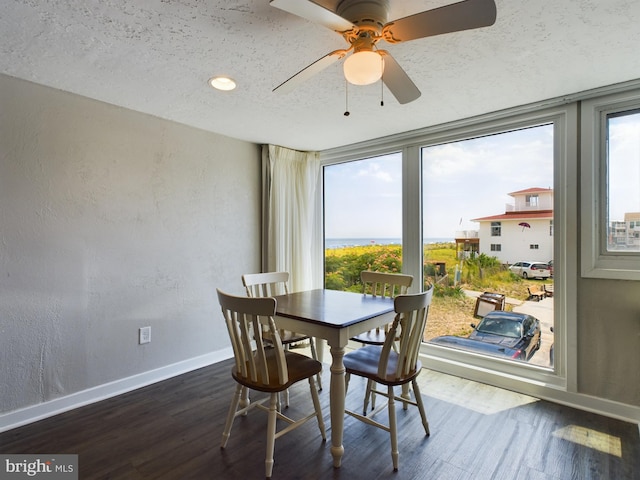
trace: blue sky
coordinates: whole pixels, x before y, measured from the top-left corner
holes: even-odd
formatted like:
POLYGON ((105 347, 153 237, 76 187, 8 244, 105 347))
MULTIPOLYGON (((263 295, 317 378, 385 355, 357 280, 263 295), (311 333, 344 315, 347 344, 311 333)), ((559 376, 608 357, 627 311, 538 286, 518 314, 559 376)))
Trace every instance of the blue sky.
POLYGON ((610 184, 609 197, 609 219, 623 221, 625 212, 640 212, 640 113, 632 115, 611 118, 609 124, 609 180, 610 184))
MULTIPOLYGON (((426 148, 423 151, 423 181, 424 237, 440 237, 453 238, 457 230, 475 230, 479 225, 469 219, 504 213, 506 204, 514 204, 508 193, 533 187, 553 188, 553 129, 550 124, 426 148)), ((330 238, 400 238, 401 231, 401 155, 398 153, 364 160, 325 167, 325 237, 330 238)), ((640 212, 640 113, 610 119, 609 180, 609 219, 623 221, 625 212, 640 212)))
MULTIPOLYGON (((424 236, 453 238, 457 230, 476 229, 477 225, 468 219, 504 213, 506 203, 514 203, 507 193, 531 187, 553 187, 552 126, 543 126, 514 132, 426 148, 423 156, 424 220, 424 236)), ((361 161, 342 164, 325 168, 325 234, 327 238, 373 238, 401 236, 401 158, 399 153, 361 161)))
POLYGON ((477 230, 478 224, 469 220, 475 218, 504 213, 506 204, 513 204, 514 200, 508 193, 533 187, 553 188, 553 128, 550 124, 537 127, 426 148, 423 154, 423 181, 424 237, 453 237, 456 230, 477 230))
POLYGON ((325 168, 325 237, 330 238, 390 238, 401 237, 402 222, 401 215, 401 156, 399 153, 370 159, 340 164, 325 168))

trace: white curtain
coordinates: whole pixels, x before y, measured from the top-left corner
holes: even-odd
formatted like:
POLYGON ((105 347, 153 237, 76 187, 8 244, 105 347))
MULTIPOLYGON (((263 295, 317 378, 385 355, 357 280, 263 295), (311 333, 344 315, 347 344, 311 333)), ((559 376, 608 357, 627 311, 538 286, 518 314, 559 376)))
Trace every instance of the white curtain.
POLYGON ((320 168, 319 154, 315 152, 301 152, 273 145, 264 145, 263 150, 263 203, 263 235, 264 255, 263 268, 267 271, 290 271, 290 288, 292 292, 321 287, 321 277, 318 266, 322 264, 322 249, 321 242, 317 241, 316 220, 316 191, 320 168))

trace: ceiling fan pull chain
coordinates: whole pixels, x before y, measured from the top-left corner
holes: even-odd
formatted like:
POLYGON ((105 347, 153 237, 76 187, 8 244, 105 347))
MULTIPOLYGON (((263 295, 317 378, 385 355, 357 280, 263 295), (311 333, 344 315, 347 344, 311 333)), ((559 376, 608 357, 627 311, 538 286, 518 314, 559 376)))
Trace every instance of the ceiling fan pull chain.
POLYGON ((344 116, 349 116, 350 114, 348 107, 348 84, 349 82, 345 80, 345 109, 344 116))
POLYGON ((380 81, 381 91, 381 97, 380 106, 383 107, 384 105, 384 80, 382 76, 380 81))

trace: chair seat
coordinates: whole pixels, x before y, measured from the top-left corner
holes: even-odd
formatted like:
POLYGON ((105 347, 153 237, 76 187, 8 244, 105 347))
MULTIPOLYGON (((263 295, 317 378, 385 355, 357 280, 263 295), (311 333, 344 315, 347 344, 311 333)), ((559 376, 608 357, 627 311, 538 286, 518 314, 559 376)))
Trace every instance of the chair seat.
POLYGON ((394 386, 404 384, 413 380, 419 373, 422 367, 421 362, 418 360, 416 364, 416 369, 410 372, 406 376, 394 379, 398 360, 398 355, 395 351, 390 351, 387 367, 387 378, 378 377, 378 368, 382 351, 382 347, 378 346, 368 345, 351 352, 344 356, 344 363, 347 373, 356 375, 371 379, 378 383, 394 386))
MULTIPOLYGON (((286 330, 280 330, 279 332, 282 345, 286 345, 304 341, 309 339, 310 337, 307 335, 302 334, 286 330)), ((265 332, 262 337, 271 342, 271 340, 269 332, 265 332)))
POLYGON ((235 367, 232 370, 232 375, 235 380, 242 385, 254 390, 265 392, 280 392, 286 390, 292 385, 300 381, 320 373, 322 369, 322 364, 318 361, 304 355, 288 351, 284 351, 288 372, 288 382, 284 384, 277 384, 277 375, 276 352, 274 348, 266 350, 267 363, 269 372, 270 384, 264 384, 259 376, 257 382, 253 382, 250 378, 246 378, 239 375, 235 367))
POLYGON ((383 345, 385 341, 386 333, 383 329, 374 329, 355 336, 351 338, 351 340, 367 345, 383 345))

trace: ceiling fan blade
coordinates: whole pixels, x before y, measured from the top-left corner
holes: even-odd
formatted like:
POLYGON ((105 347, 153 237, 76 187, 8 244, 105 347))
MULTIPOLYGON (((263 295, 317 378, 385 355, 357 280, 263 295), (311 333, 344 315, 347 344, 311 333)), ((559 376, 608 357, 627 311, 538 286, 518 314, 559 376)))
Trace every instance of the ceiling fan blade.
POLYGON ((386 50, 377 50, 384 60, 384 68, 382 80, 400 104, 405 104, 413 101, 420 97, 421 93, 417 87, 398 63, 386 50))
POLYGON ((448 33, 489 26, 495 23, 497 12, 494 0, 467 0, 436 8, 390 22, 383 27, 382 38, 391 43, 395 43, 448 33))
POLYGON ((273 89, 274 93, 276 90, 280 93, 287 93, 298 87, 299 85, 337 61, 345 56, 348 50, 336 50, 322 57, 300 71, 273 89))
POLYGON ((334 12, 326 8, 311 1, 305 0, 271 0, 269 4, 282 10, 308 20, 314 23, 320 24, 335 31, 340 33, 354 29, 355 25, 351 22, 341 17, 334 12))

